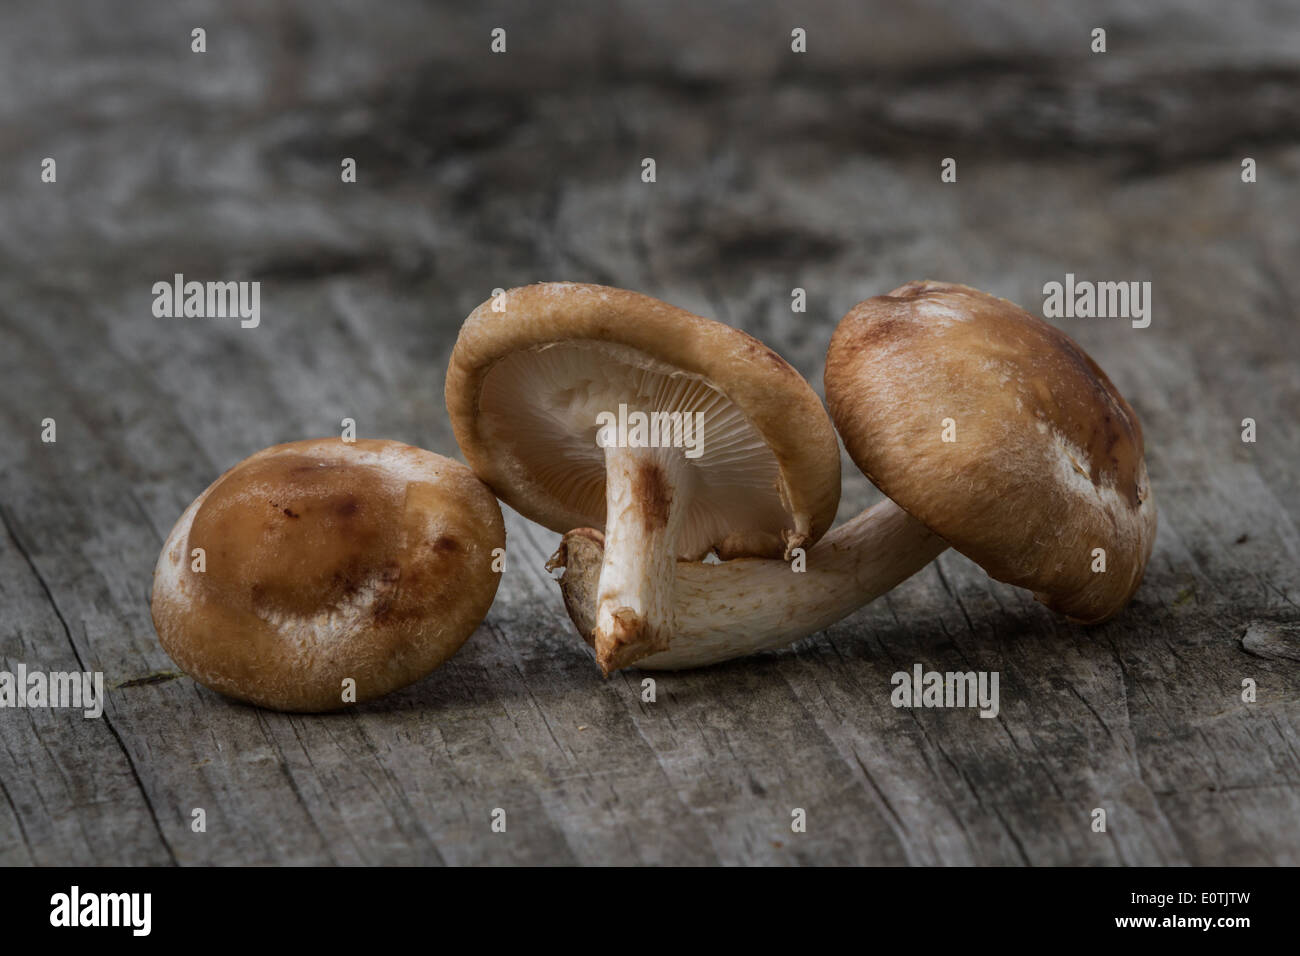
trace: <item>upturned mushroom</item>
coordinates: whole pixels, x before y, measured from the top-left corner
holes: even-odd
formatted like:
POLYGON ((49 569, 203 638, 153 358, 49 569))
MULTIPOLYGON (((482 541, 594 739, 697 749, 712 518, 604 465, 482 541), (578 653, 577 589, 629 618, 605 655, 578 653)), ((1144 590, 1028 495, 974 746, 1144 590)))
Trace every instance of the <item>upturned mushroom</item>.
POLYGON ((559 532, 590 526, 604 529, 604 551, 593 593, 593 634, 598 662, 606 673, 667 648, 675 628, 673 586, 677 559, 699 560, 711 552, 722 558, 782 556, 818 540, 832 522, 839 495, 839 463, 834 431, 817 395, 791 366, 752 336, 649 297, 625 290, 574 283, 543 283, 510 291, 479 306, 465 321, 451 355, 446 382, 446 402, 457 439, 467 461, 502 500, 528 518, 559 532))
POLYGON ((498 501, 468 468, 457 462, 396 441, 319 439, 270 446, 225 472, 187 508, 170 533, 157 562, 152 593, 153 620, 162 645, 182 670, 212 689, 247 702, 283 711, 326 711, 380 696, 425 676, 454 654, 478 626, 492 603, 500 577, 493 567, 506 538, 498 501))
MULTIPOLYGON (((638 662, 645 669, 673 669, 703 665, 790 643, 834 622, 903 581, 950 545, 983 566, 992 577, 1030 590, 1040 602, 1082 624, 1104 621, 1125 606, 1141 580, 1156 534, 1156 510, 1144 460, 1143 436, 1137 416, 1101 369, 1065 334, 1009 302, 965 286, 917 281, 856 305, 841 321, 829 345, 825 382, 830 412, 851 459, 889 498, 830 532, 806 554, 806 573, 794 573, 785 561, 747 559, 716 564, 678 562, 674 632, 668 650, 638 662)), ((579 632, 590 643, 594 625, 594 587, 603 544, 598 531, 577 528, 566 535, 550 566, 565 568, 560 583, 567 609, 579 632)))

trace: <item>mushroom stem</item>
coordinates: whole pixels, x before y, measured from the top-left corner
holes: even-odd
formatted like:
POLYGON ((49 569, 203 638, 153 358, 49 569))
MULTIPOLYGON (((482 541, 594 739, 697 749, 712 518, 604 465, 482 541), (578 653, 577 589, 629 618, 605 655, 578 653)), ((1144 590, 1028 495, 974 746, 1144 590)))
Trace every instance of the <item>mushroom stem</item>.
POLYGON ((684 482, 687 467, 680 449, 607 446, 606 451, 606 518, 603 561, 599 576, 596 618, 594 632, 597 661, 606 675, 648 655, 667 650, 673 631, 673 589, 677 539, 684 508, 684 482))
MULTIPOLYGON (((788 644, 831 625, 902 582, 942 553, 948 544, 892 502, 886 499, 833 530, 807 552, 804 572, 782 560, 744 557, 714 565, 688 561, 677 562, 673 587, 671 646, 638 661, 638 667, 654 670, 671 670, 702 666, 788 644)), ((608 566, 608 541, 592 529, 578 529, 567 533, 547 568, 565 567, 560 583, 568 612, 580 634, 601 653, 596 607, 597 576, 603 593, 602 563, 608 566)), ((616 661, 606 672, 626 664, 616 661)))

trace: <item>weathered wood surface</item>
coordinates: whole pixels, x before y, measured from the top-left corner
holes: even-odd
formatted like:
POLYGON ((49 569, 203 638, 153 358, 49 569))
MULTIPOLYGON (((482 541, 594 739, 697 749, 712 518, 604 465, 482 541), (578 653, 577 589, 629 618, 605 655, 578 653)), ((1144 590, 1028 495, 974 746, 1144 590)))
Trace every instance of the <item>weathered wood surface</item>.
MULTIPOLYGON (((1270 3, 1036 4, 817 4, 797 14, 780 4, 481 5, 452 16, 424 4, 67 4, 25 0, 0 11, 0 668, 101 669, 112 689, 101 721, 56 710, 0 710, 0 863, 891 863, 1300 864, 1300 332, 1300 61, 1300 10, 1270 3), (965 281, 1039 309, 1042 283, 1065 276, 1153 281, 1154 320, 1144 331, 1117 320, 1060 320, 1112 376, 1143 418, 1162 525, 1147 580, 1129 611, 1102 628, 1074 628, 952 553, 876 604, 788 651, 659 679, 658 702, 642 704, 637 673, 602 680, 542 567, 557 537, 508 514, 510 564, 486 624, 447 667, 391 698, 336 716, 284 716, 234 704, 174 673, 151 628, 147 591, 160 542, 185 505, 222 469, 269 443, 334 433, 350 415, 363 432, 457 454, 442 410, 442 373, 460 319, 494 288, 559 277, 633 287, 746 329, 775 346, 816 384, 832 325, 853 302, 919 276, 965 281), (153 318, 150 286, 177 271, 198 279, 261 279, 263 325, 153 318), (918 661, 935 670, 1000 671, 1001 715, 891 707, 889 675, 918 661), (1090 27, 1107 26, 1110 54, 1088 54, 1090 27), (809 29, 809 54, 789 53, 791 27, 809 29), (359 183, 339 183, 341 157, 358 158, 359 183), (508 54, 488 54, 493 26, 508 29, 508 54), (207 27, 209 53, 189 52, 191 27, 207 27), (958 183, 939 183, 942 157, 959 159, 958 183), (58 184, 38 180, 43 156, 58 159, 58 184), (1241 157, 1259 161, 1259 183, 1240 182, 1241 157), (808 289, 808 313, 790 314, 792 287, 808 289), (791 808, 807 809, 808 833, 790 833, 791 808), (658 183, 639 181, 643 156, 657 158, 658 183), (1258 420, 1258 443, 1239 441, 1245 416, 1258 420), (44 417, 58 420, 57 444, 39 441, 44 417), (489 832, 494 807, 507 809, 508 832, 489 832), (194 807, 207 809, 207 833, 190 832, 194 807), (1109 812, 1107 833, 1091 832, 1094 807, 1109 812), (1258 681, 1258 702, 1241 702, 1242 679, 1258 681)), ((873 498, 871 487, 846 462, 843 518, 873 498)))

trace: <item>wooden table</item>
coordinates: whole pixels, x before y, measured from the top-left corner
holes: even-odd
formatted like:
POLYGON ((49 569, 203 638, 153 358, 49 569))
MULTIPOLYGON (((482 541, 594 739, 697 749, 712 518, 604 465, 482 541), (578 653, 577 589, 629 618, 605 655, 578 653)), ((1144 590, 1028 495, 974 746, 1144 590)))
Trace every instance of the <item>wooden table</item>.
MULTIPOLYGON (((438 15, 429 5, 243 5, 206 22, 169 1, 130 16, 102 5, 25 1, 0 13, 0 520, 0 669, 101 670, 110 689, 102 720, 58 710, 0 710, 0 863, 1300 864, 1300 332, 1300 11, 1262 2, 1128 5, 933 3, 867 11, 854 4, 752 4, 702 14, 694 4, 598 4, 438 15), (1141 415, 1161 528, 1145 583, 1128 611, 1100 628, 1073 627, 951 551, 885 598, 787 651, 658 679, 657 702, 642 703, 639 672, 602 679, 542 567, 558 537, 508 513, 509 565, 488 620, 452 662, 408 690, 337 716, 286 716, 232 703, 178 674, 153 635, 147 599, 160 542, 185 505, 223 469, 269 443, 338 433, 346 416, 368 437, 394 437, 455 456, 442 399, 442 375, 460 320, 495 288, 563 278, 631 287, 743 328, 773 345, 817 386, 833 324, 854 302, 921 276, 970 283, 1041 311, 1043 285, 1066 275, 1153 283, 1151 327, 1113 319, 1057 319, 1099 362, 1141 415), (262 323, 153 317, 151 286, 178 273, 197 280, 260 280, 262 323), (890 676, 917 663, 938 671, 998 670, 1001 713, 892 707, 890 676), (1094 26, 1108 27, 1108 54, 1089 52, 1094 26), (807 29, 808 53, 789 51, 793 27, 807 29), (190 52, 193 27, 206 27, 207 53, 190 52), (495 26, 507 29, 507 53, 489 52, 495 26), (940 182, 943 158, 957 159, 957 183, 940 182), (357 183, 341 182, 342 158, 357 159, 357 183), (1242 183, 1242 158, 1257 160, 1258 182, 1242 183), (57 183, 40 181, 45 156, 57 159, 57 183), (793 288, 807 290, 807 313, 791 313, 793 288), (641 182, 642 158, 655 158, 657 182, 641 182), (1257 442, 1240 440, 1245 417, 1257 421, 1257 442), (506 833, 491 832, 493 809, 506 810, 506 833), (44 418, 57 421, 57 442, 41 441, 44 418), (806 811, 807 832, 791 832, 793 809, 806 811)), ((842 520, 877 494, 846 459, 842 520)))

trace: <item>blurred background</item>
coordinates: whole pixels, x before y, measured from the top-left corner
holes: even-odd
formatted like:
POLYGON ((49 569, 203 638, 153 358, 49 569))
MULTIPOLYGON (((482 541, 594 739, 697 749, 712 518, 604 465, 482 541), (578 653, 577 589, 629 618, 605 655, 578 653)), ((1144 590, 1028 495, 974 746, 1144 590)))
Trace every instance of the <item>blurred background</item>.
POLYGON ((1075 320, 1065 325, 1147 415, 1191 397, 1141 395, 1151 365, 1180 370, 1189 388, 1201 369, 1234 393, 1266 378, 1295 391, 1292 311, 1297 300, 1300 7, 1284 2, 1211 3, 927 2, 477 4, 306 2, 168 3, 6 3, 0 34, 0 144, 9 173, 1 184, 0 249, 8 263, 5 332, 59 345, 53 369, 26 358, 13 373, 33 398, 53 376, 103 396, 96 414, 121 416, 123 453, 144 458, 182 420, 205 452, 224 462, 283 437, 332 433, 345 409, 372 435, 400 435, 444 453, 454 451, 441 415, 440 379, 459 321, 494 289, 545 279, 589 280, 633 288, 743 328, 771 343, 817 385, 830 329, 852 303, 920 277, 966 282, 1040 311, 1042 284, 1072 271, 1082 278, 1152 280, 1156 306, 1152 328, 1134 333, 1121 322, 1075 320), (152 320, 150 285, 177 272, 196 279, 262 279, 264 324, 252 335, 224 323, 152 320), (1263 164, 1258 184, 1244 188, 1237 171, 1245 154, 1263 164), (58 159, 57 187, 36 178, 44 156, 58 159), (958 160, 958 183, 940 183, 942 158, 958 160), (357 184, 340 182, 341 158, 357 159, 357 184), (1091 54, 1091 29, 1107 29, 1108 53, 1091 54), (207 29, 207 53, 191 53, 190 30, 207 29), (791 53, 792 28, 807 30, 807 54, 791 53), (807 313, 790 312, 793 287, 807 290, 807 313), (640 182, 642 158, 656 159, 657 183, 640 182), (506 29, 507 53, 491 53, 491 30, 506 29))
MULTIPOLYGON (((0 659, 103 669, 113 687, 106 727, 50 714, 0 715, 3 862, 1300 862, 1295 609, 1300 598, 1300 331, 1300 5, 1274 0, 1211 2, 607 2, 596 3, 86 2, 7 0, 0 12, 0 551, 0 659), (853 303, 920 277, 968 283, 1041 312, 1043 283, 1078 278, 1153 283, 1151 327, 1110 319, 1054 320, 1093 355, 1140 414, 1162 523, 1157 550, 1133 610, 1099 632, 1071 628, 952 553, 878 604, 791 653, 675 678, 673 730, 636 704, 636 684, 601 683, 541 567, 556 537, 509 516, 513 561, 484 631, 430 680, 340 722, 259 714, 177 679, 153 635, 146 603, 154 557, 175 517, 222 470, 269 443, 333 434, 351 416, 362 437, 392 437, 457 456, 441 399, 444 368, 461 319, 496 288, 561 278, 631 287, 765 339, 820 389, 823 357, 834 324, 853 303), (889 672, 918 658, 933 666, 1002 668, 1003 720, 931 714, 913 723, 886 705, 889 672), (260 280, 262 322, 154 318, 152 285, 177 273, 196 281, 260 280), (507 794, 548 821, 510 845, 483 843, 478 819, 507 794), (1263 668, 1292 703, 1252 718, 1232 709, 1243 666, 1263 668), (824 805, 842 824, 782 849, 783 805, 824 805), (1091 841, 1075 816, 1104 797, 1129 819, 1121 837, 1091 841), (226 842, 189 840, 184 807, 222 807, 226 842), (1259 422, 1258 445, 1239 441, 1244 416, 1259 422), (43 418, 58 420, 58 445, 39 442, 43 418), (57 159, 57 184, 40 181, 42 158, 57 159), (1242 158, 1257 160, 1258 182, 1241 182, 1242 158), (940 182, 945 157, 957 159, 957 182, 940 182), (806 289, 807 312, 791 312, 792 289, 806 289), (192 29, 206 30, 206 53, 191 52, 192 29), (807 53, 791 52, 793 29, 806 30, 807 53), (340 182, 346 157, 356 159, 357 182, 340 182), (493 29, 505 29, 506 53, 491 53, 493 29), (1096 27, 1106 29, 1106 54, 1091 52, 1096 27), (629 834, 651 820, 654 844, 629 834)), ((877 495, 846 459, 842 518, 877 495)))

